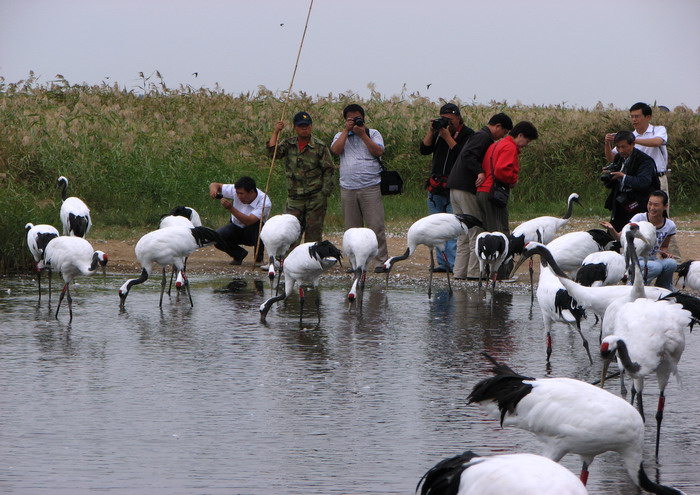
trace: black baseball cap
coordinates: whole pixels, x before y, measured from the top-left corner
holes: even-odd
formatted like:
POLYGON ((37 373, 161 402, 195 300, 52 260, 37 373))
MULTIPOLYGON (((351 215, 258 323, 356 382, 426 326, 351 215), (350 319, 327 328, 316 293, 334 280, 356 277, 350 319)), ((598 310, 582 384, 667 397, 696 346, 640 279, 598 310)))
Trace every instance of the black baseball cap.
POLYGON ((305 112, 299 112, 294 116, 293 121, 294 126, 307 124, 305 125, 310 125, 312 124, 312 120, 309 114, 305 112))
POLYGON ((460 116, 460 111, 458 106, 452 103, 447 103, 441 107, 439 114, 441 115, 444 114, 453 114, 459 116, 460 116))

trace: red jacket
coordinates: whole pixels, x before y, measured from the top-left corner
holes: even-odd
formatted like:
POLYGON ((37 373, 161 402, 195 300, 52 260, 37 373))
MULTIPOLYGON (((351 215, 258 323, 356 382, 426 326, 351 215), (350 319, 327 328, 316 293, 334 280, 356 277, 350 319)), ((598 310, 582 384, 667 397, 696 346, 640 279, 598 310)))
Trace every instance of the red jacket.
POLYGON ((482 165, 485 175, 485 181, 478 187, 477 192, 488 192, 491 190, 493 179, 491 172, 491 164, 493 160, 494 172, 496 179, 512 186, 517 183, 520 168, 518 159, 519 149, 511 136, 507 136, 503 139, 489 146, 483 160, 482 165))

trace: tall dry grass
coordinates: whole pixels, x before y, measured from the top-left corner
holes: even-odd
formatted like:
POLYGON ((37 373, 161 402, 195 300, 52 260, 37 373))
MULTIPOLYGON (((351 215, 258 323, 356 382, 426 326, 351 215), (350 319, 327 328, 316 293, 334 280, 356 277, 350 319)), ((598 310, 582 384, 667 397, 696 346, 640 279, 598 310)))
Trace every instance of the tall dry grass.
MULTIPOLYGON (((59 195, 54 182, 60 174, 71 179, 71 193, 81 197, 92 207, 94 224, 105 231, 123 228, 145 231, 155 226, 160 215, 179 203, 196 208, 209 225, 217 226, 226 222, 226 214, 205 195, 210 181, 233 181, 241 175, 252 175, 263 189, 270 164, 264 148, 273 126, 283 112, 283 97, 260 86, 257 91, 233 96, 216 88, 168 87, 158 73, 155 79, 142 77, 140 88, 128 89, 115 85, 84 86, 72 84, 57 75, 57 80, 40 85, 31 73, 26 80, 8 84, 0 77, 0 180, 2 184, 0 229, 0 271, 29 267, 28 251, 21 241, 26 222, 58 224, 59 195)), ((515 120, 530 120, 538 127, 541 137, 522 153, 521 181, 513 195, 512 211, 514 218, 559 213, 569 192, 579 191, 590 214, 607 215, 601 207, 605 193, 597 178, 604 161, 602 147, 604 133, 630 128, 626 111, 600 105, 592 110, 556 106, 526 106, 495 102, 485 105, 458 101, 466 124, 477 130, 495 113, 505 111, 515 120)), ((418 144, 443 101, 432 102, 418 94, 382 95, 373 90, 370 98, 362 99, 351 93, 313 97, 300 91, 291 95, 287 116, 304 109, 314 117, 314 133, 328 143, 342 126, 342 108, 353 101, 365 106, 369 126, 379 129, 385 138, 387 165, 400 171, 406 182, 406 194, 385 199, 388 227, 410 221, 426 214, 423 185, 429 170, 429 158, 418 155, 418 144)), ((669 113, 655 113, 653 122, 667 126, 670 138, 669 152, 673 171, 671 186, 675 214, 697 210, 700 193, 700 115, 684 107, 669 113)), ((285 198, 284 179, 280 164, 269 185, 275 213, 283 210, 285 198)), ((335 230, 343 228, 337 193, 329 201, 328 229, 335 230)))

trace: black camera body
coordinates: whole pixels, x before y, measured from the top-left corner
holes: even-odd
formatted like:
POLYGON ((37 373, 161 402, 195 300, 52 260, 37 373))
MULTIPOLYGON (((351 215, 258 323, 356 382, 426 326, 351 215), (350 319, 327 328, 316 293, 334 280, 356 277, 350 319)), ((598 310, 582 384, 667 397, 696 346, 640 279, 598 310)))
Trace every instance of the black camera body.
POLYGON ((612 177, 611 173, 615 171, 616 171, 616 166, 612 163, 610 163, 603 168, 603 172, 599 177, 602 182, 606 185, 607 185, 613 180, 612 177))
POLYGON ((431 125, 434 130, 438 131, 449 126, 451 122, 450 119, 441 116, 431 121, 431 125))
POLYGON ((363 118, 358 116, 359 117, 354 117, 353 120, 355 126, 364 126, 365 122, 363 118))
POLYGON ((215 195, 216 200, 217 199, 222 199, 223 197, 222 193, 220 193, 220 192, 215 195))

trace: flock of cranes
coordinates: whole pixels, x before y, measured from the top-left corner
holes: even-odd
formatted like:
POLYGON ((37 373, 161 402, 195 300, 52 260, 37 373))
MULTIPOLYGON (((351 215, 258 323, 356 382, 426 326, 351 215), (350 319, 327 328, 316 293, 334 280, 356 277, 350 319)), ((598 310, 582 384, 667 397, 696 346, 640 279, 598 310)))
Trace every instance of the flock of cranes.
MULTIPOLYGON (((538 254, 541 263, 536 292, 545 330, 547 362, 552 352, 552 326, 561 322, 577 330, 591 364, 594 358, 580 325, 587 309, 601 319, 600 356, 604 364, 600 387, 569 378, 538 379, 521 375, 490 357, 495 375, 476 384, 467 401, 484 406, 503 425, 532 431, 545 446, 543 456, 521 454, 481 457, 470 451, 439 463, 419 481, 421 494, 584 493, 589 466, 597 455, 611 450, 618 453, 631 480, 641 489, 657 494, 681 494, 679 490, 650 481, 642 463, 645 418, 642 395, 645 377, 655 373, 659 386, 656 445, 657 459, 665 402, 665 389, 671 375, 676 375, 685 345, 685 330, 700 318, 700 300, 689 295, 644 285, 638 258, 647 258, 656 241, 655 228, 646 221, 627 225, 621 235, 622 254, 615 252, 615 240, 605 231, 597 229, 554 236, 570 219, 578 194, 569 196, 564 217, 540 217, 520 224, 510 235, 485 232, 477 237, 475 253, 479 260, 483 279, 490 278, 493 291, 500 266, 519 255, 519 265, 529 258, 531 279, 533 285, 532 257, 538 254), (615 359, 621 376, 621 397, 626 397, 625 374, 632 380, 632 403, 603 389, 609 363, 615 359), (580 479, 556 463, 567 453, 579 454, 583 464, 580 479), (619 284, 629 278, 631 285, 619 284)), ((329 241, 297 244, 302 229, 293 215, 277 215, 267 221, 260 234, 269 256, 270 297, 258 307, 263 323, 273 305, 291 296, 298 285, 302 319, 305 296, 304 286, 316 286, 325 271, 347 259, 352 267, 352 285, 347 295, 350 305, 362 301, 367 271, 377 254, 377 238, 371 230, 362 227, 345 231, 341 251, 329 241), (284 291, 280 293, 280 278, 285 277, 284 291)), ((63 201, 60 214, 64 235, 50 225, 26 224, 27 243, 36 264, 40 301, 42 270, 49 270, 49 301, 52 271, 61 272, 64 282, 55 316, 65 296, 72 320, 71 282, 77 277, 90 275, 107 264, 108 255, 94 249, 85 238, 91 227, 90 210, 79 198, 67 197, 68 179, 59 177, 63 201)), ((185 261, 198 248, 223 241, 215 230, 202 226, 200 217, 192 208, 178 207, 162 217, 159 229, 143 235, 134 248, 141 270, 140 276, 126 281, 118 290, 122 309, 131 290, 151 277, 154 262, 162 267, 160 306, 165 292, 167 266, 172 265, 171 283, 177 273, 177 286, 184 285, 192 305, 185 261)), ((407 251, 385 261, 386 282, 395 263, 408 259, 422 243, 430 250, 430 298, 434 265, 433 248, 444 248, 445 242, 482 224, 472 216, 441 213, 419 219, 407 231, 407 251)), ((688 261, 679 268, 683 285, 700 291, 700 264, 688 261)))

